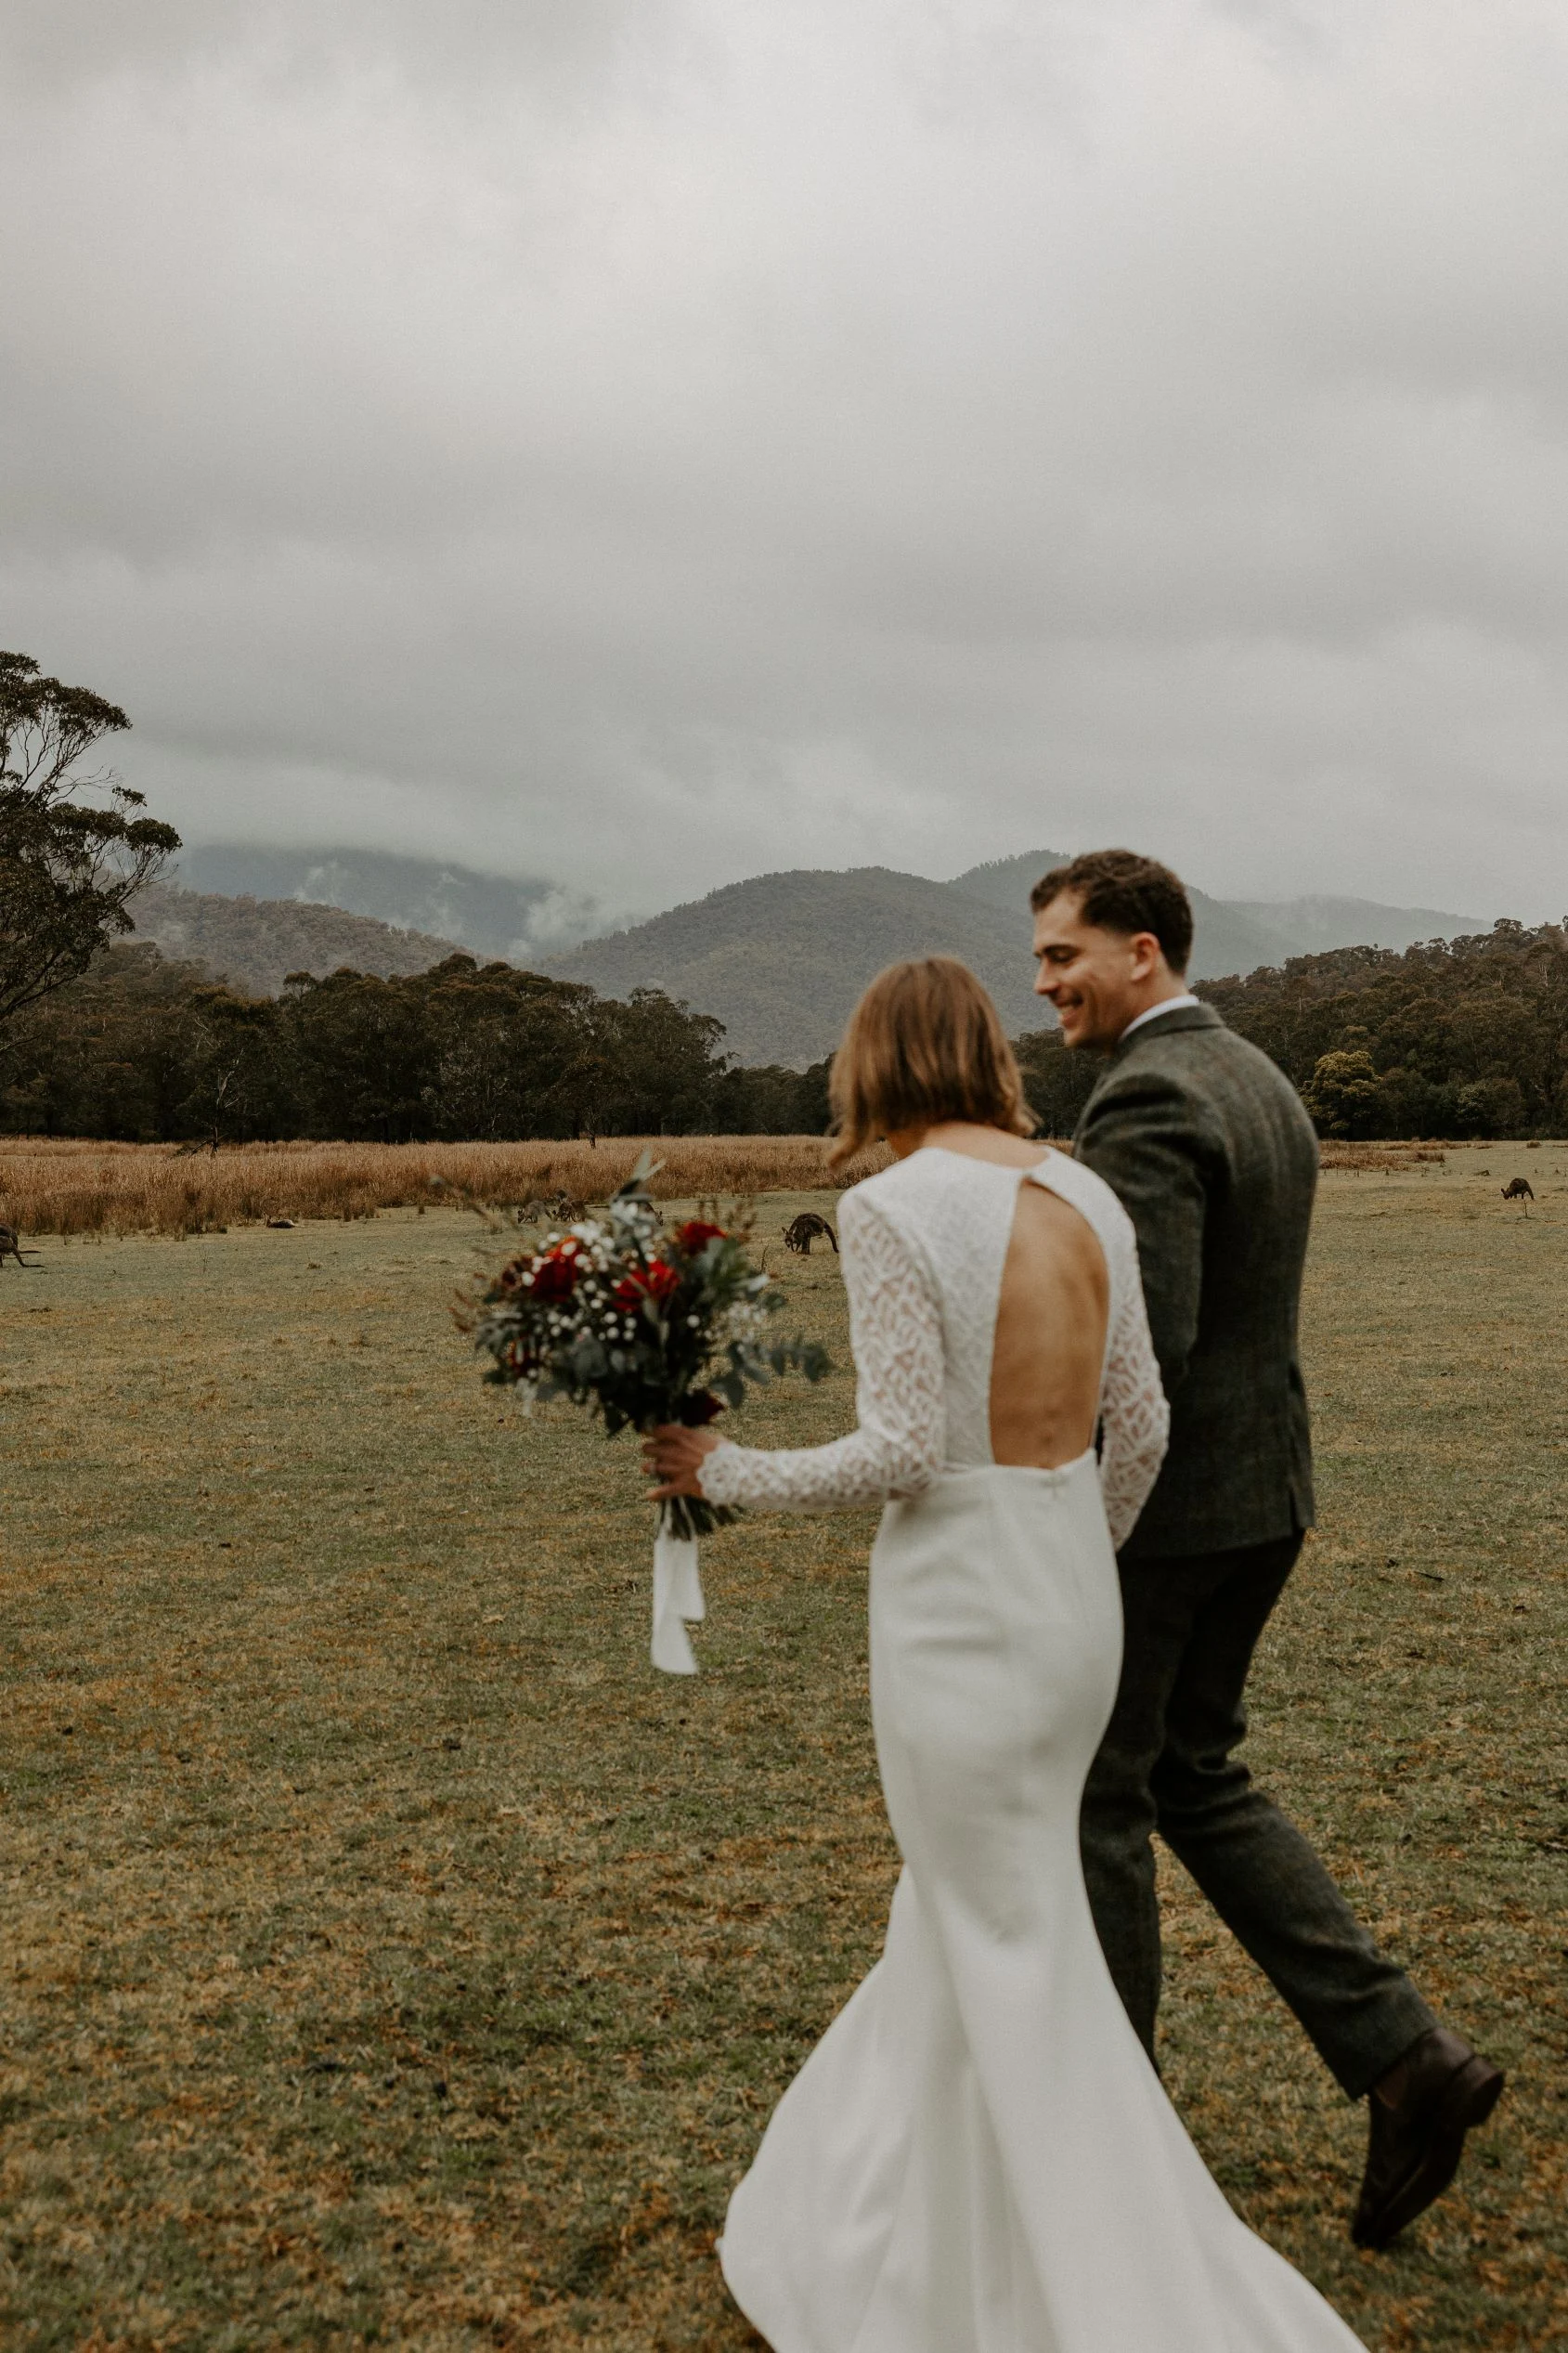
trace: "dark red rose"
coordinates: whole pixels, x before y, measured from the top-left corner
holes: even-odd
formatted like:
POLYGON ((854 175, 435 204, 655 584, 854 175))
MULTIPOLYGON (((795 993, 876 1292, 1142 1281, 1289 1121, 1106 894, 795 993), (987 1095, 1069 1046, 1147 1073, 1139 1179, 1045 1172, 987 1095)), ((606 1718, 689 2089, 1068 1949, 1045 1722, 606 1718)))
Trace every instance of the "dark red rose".
POLYGON ((676 1270, 666 1261, 655 1257, 649 1262, 645 1269, 640 1269, 622 1279, 615 1288, 614 1296, 617 1304, 628 1312, 636 1311, 645 1298, 652 1298, 656 1305, 663 1306, 679 1287, 680 1278, 676 1270))
POLYGON ((568 1237, 534 1259, 532 1263, 533 1282, 531 1287, 535 1297, 549 1302, 564 1301, 572 1295, 579 1277, 583 1245, 576 1237, 568 1237))
POLYGON ((713 1224, 699 1220, 693 1220, 684 1224, 677 1229, 675 1238, 680 1249, 689 1255, 696 1255, 710 1240, 724 1237, 724 1229, 713 1224))
POLYGON ((723 1409, 723 1401, 711 1392, 704 1390, 691 1393, 680 1402, 680 1420, 683 1425, 691 1427, 702 1426, 712 1421, 723 1409))

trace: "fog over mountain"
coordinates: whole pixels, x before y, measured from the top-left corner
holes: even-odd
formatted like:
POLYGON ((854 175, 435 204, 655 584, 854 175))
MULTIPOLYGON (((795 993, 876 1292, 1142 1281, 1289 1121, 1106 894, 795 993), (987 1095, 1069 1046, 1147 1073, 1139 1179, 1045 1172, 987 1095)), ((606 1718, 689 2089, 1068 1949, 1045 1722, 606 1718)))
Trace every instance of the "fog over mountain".
POLYGON ((238 844, 206 844, 185 848, 171 879, 188 890, 330 905, 407 930, 439 935, 482 955, 523 964, 541 950, 561 949, 605 927, 592 901, 547 881, 506 878, 451 862, 434 862, 342 847, 318 852, 299 849, 263 850, 238 844))

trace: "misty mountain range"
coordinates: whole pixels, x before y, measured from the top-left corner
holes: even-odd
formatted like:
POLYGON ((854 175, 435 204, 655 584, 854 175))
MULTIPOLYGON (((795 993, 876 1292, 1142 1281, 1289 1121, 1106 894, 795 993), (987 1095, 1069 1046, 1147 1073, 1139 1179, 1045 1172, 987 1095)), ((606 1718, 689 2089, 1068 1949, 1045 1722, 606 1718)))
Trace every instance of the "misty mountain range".
POLYGON ((257 849, 238 845, 206 845, 184 849, 172 880, 187 890, 201 894, 330 906, 408 931, 460 944, 474 954, 528 965, 540 948, 563 949, 605 927, 593 902, 546 881, 501 878, 463 866, 355 849, 314 852, 257 849))
MULTIPOLYGON (((569 952, 542 958, 540 968, 620 996, 638 983, 654 983, 725 1020, 729 1048, 745 1063, 805 1065, 832 1050, 859 993, 877 970, 894 959, 927 953, 950 953, 969 964, 993 994, 1010 1034, 1043 1026, 1043 1006, 1033 994, 1028 892, 1040 875, 1064 860, 1045 850, 977 866, 945 883, 882 868, 776 873, 734 884, 621 932, 586 941, 569 952)), ((1401 948, 1418 940, 1490 929, 1477 919, 1425 909, 1397 909, 1353 899, 1305 899, 1282 904, 1224 903, 1193 890, 1196 933, 1191 977, 1207 980, 1278 965, 1290 956, 1362 943, 1401 948)))
MULTIPOLYGON (((744 1063, 803 1066, 829 1052, 861 988, 887 962, 923 952, 960 956, 991 988, 1011 1034, 1042 1025, 1028 949, 1030 886, 1061 856, 1046 849, 978 865, 947 882, 878 867, 771 873, 726 887, 634 926, 595 937, 593 905, 542 880, 502 879, 460 865, 349 850, 317 853, 213 846, 183 853, 175 888, 157 886, 137 904, 138 930, 169 954, 197 959, 242 986, 275 994, 288 970, 329 971, 344 963, 383 975, 421 970, 456 948, 588 982, 607 995, 655 984, 725 1022, 729 1050, 744 1063)), ((1348 898, 1304 898, 1284 903, 1223 902, 1192 890, 1197 927, 1192 977, 1217 978, 1342 945, 1393 947, 1488 929, 1481 918, 1348 898)))

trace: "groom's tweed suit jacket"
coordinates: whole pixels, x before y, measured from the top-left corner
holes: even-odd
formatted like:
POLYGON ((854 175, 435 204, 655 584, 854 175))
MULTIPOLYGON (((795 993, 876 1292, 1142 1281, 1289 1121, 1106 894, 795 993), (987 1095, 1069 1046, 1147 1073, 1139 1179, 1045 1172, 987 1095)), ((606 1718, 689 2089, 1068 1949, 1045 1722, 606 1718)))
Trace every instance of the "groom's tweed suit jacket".
POLYGON ((1267 1056, 1229 1030, 1212 1008, 1199 1005, 1149 1020, 1116 1048, 1076 1131, 1075 1154, 1113 1187, 1135 1226, 1152 1336, 1172 1411, 1169 1450, 1160 1476, 1122 1556, 1134 1559, 1208 1554, 1265 1542, 1310 1525, 1314 1512, 1309 1418, 1298 1352, 1298 1307, 1318 1161, 1315 1135, 1293 1086, 1267 1056))

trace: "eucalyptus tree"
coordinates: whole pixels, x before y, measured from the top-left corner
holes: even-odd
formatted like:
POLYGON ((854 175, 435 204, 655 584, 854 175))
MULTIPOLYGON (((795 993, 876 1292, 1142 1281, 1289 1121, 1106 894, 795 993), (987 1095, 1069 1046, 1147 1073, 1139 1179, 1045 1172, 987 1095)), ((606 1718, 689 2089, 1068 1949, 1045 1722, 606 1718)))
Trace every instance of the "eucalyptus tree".
POLYGON ((105 737, 130 727, 123 709, 93 692, 45 675, 29 656, 0 652, 0 1022, 85 971, 99 948, 135 927, 126 906, 136 891, 159 874, 181 843, 174 827, 141 814, 146 800, 108 773, 85 774, 80 764, 105 737))

